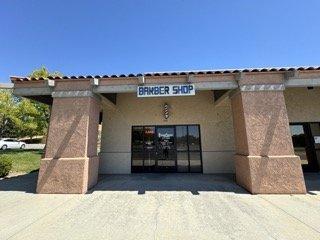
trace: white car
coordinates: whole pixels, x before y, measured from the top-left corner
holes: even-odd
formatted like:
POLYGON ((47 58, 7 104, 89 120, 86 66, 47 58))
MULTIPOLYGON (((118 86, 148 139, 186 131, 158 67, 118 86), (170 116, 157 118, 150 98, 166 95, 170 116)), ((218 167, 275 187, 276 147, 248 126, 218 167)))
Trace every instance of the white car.
POLYGON ((1 150, 12 149, 24 149, 26 145, 26 143, 15 139, 7 138, 4 138, 0 139, 0 148, 1 150))

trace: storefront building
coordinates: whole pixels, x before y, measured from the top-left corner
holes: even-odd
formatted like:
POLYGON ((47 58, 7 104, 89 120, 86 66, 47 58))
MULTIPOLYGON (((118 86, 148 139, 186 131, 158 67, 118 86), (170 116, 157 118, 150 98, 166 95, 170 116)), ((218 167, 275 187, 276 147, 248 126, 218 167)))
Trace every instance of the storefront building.
POLYGON ((216 173, 235 173, 237 183, 252 193, 306 193, 303 171, 318 171, 320 162, 320 68, 311 67, 301 68, 281 68, 171 72, 102 76, 80 76, 32 79, 21 77, 11 77, 14 87, 14 94, 30 98, 51 105, 51 114, 45 153, 40 166, 37 189, 37 193, 84 193, 97 183, 98 174, 127 174, 141 172, 169 172, 173 174, 186 173, 192 178, 193 173, 207 174, 216 173), (98 123, 102 123, 101 150, 97 153, 98 123))

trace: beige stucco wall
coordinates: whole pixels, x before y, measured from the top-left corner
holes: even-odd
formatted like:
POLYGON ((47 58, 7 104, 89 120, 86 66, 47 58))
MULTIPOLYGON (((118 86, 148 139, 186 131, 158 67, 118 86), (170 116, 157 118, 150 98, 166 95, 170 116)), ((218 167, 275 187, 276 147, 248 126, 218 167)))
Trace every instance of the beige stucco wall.
MULTIPOLYGON (((151 125, 200 124, 203 167, 204 173, 215 173, 234 172, 234 136, 232 120, 232 114, 230 100, 227 99, 217 106, 214 105, 212 91, 198 91, 195 96, 183 97, 153 98, 137 98, 135 93, 128 93, 118 94, 117 99, 117 104, 115 109, 104 107, 103 125, 102 130, 100 160, 100 173, 131 173, 131 127, 135 125, 151 125), (170 117, 166 122, 163 117, 163 104, 167 102, 170 106, 170 117)), ((289 122, 303 122, 320 121, 320 88, 315 88, 311 91, 306 88, 289 88, 284 92, 289 122)))
POLYGON ((104 107, 101 150, 100 155, 100 173, 131 173, 131 127, 135 125, 155 125, 200 124, 203 168, 204 173, 211 173, 234 172, 234 165, 233 161, 234 151, 234 141, 231 106, 229 98, 217 106, 215 106, 213 100, 213 95, 211 91, 198 91, 195 96, 182 97, 154 98, 137 98, 135 93, 128 93, 118 94, 116 108, 112 109, 104 107), (163 104, 167 102, 170 106, 170 116, 166 122, 163 117, 163 104))
POLYGON ((320 122, 320 88, 316 88, 308 90, 307 88, 290 88, 285 90, 284 94, 285 96, 286 105, 288 114, 289 122, 320 122))

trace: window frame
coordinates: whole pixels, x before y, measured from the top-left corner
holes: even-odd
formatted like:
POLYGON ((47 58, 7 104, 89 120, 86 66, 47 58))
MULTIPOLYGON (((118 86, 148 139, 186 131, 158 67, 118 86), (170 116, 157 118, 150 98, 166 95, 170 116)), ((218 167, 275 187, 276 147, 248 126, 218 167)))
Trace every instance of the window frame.
MULTIPOLYGON (((144 164, 145 158, 145 146, 144 131, 145 127, 154 127, 155 135, 155 150, 156 152, 157 137, 156 135, 158 126, 159 127, 173 127, 174 129, 174 136, 175 146, 176 158, 175 163, 176 161, 176 169, 175 173, 203 173, 203 160, 202 151, 201 132, 201 128, 200 124, 179 124, 175 125, 132 125, 131 128, 131 173, 142 172, 149 172, 151 171, 146 171, 144 164), (177 147, 177 127, 179 127, 180 126, 186 126, 187 130, 187 150, 178 150, 177 147), (143 149, 144 150, 140 151, 133 150, 133 129, 138 127, 142 127, 143 135, 143 149), (199 150, 190 150, 189 143, 189 126, 196 126, 199 134, 199 150), (183 152, 187 153, 188 157, 188 172, 178 172, 178 158, 177 156, 179 152, 183 152), (200 171, 198 172, 191 172, 190 159, 190 152, 192 152, 199 153, 200 159, 200 171), (135 167, 133 164, 133 154, 134 152, 138 152, 142 153, 143 157, 143 161, 142 170, 140 171, 133 171, 133 167, 135 167)), ((157 160, 156 158, 156 162, 155 166, 157 166, 157 160)))

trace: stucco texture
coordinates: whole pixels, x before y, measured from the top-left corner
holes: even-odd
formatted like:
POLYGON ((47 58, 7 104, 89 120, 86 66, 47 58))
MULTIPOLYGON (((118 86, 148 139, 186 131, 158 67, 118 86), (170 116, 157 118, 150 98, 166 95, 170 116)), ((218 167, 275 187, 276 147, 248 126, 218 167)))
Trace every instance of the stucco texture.
POLYGON ((128 93, 118 94, 116 107, 112 109, 110 108, 103 108, 103 115, 102 140, 100 156, 100 173, 131 173, 131 127, 137 125, 168 125, 191 124, 200 124, 202 150, 203 172, 208 173, 234 172, 234 165, 233 161, 234 149, 234 141, 231 106, 229 99, 227 99, 216 107, 214 103, 212 91, 198 91, 195 96, 180 97, 146 98, 137 98, 135 93, 128 93), (164 103, 169 104, 169 119, 165 120, 163 116, 163 107, 164 103))
POLYGON ((284 97, 281 91, 259 91, 257 92, 242 92, 237 94, 233 99, 232 104, 233 104, 235 128, 237 134, 235 135, 236 143, 236 150, 237 154, 259 156, 284 155, 292 155, 293 151, 292 142, 290 134, 286 107, 284 97))
POLYGON ((272 193, 291 194, 289 193, 301 194, 306 193, 305 183, 304 182, 300 158, 296 156, 272 156, 268 157, 256 156, 248 156, 236 155, 235 158, 236 172, 237 170, 236 179, 237 183, 245 188, 253 194, 259 193, 260 194, 272 193))
POLYGON ((306 191, 301 165, 300 158, 294 155, 293 147, 289 127, 289 123, 283 91, 256 91, 254 92, 239 92, 232 97, 232 104, 236 147, 235 166, 237 183, 244 187, 252 193, 305 193, 306 191))
POLYGON ((320 88, 316 88, 308 90, 307 88, 289 88, 284 91, 285 100, 288 114, 289 122, 320 122, 320 88))
POLYGON ((38 193, 84 193, 97 182, 98 165, 97 146, 98 122, 100 107, 100 102, 92 97, 83 97, 81 98, 54 98, 51 115, 45 154, 45 158, 41 160, 40 167, 37 190, 38 193))

